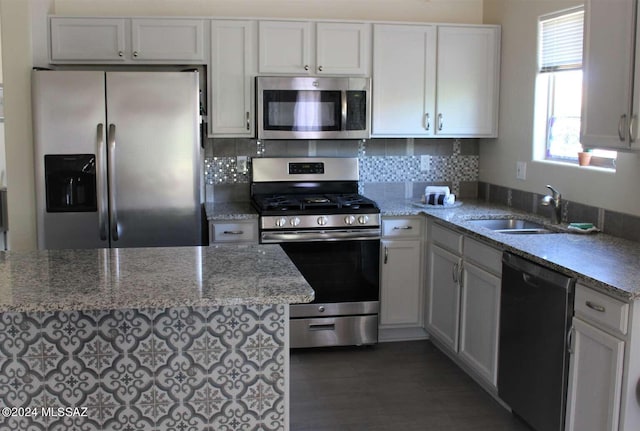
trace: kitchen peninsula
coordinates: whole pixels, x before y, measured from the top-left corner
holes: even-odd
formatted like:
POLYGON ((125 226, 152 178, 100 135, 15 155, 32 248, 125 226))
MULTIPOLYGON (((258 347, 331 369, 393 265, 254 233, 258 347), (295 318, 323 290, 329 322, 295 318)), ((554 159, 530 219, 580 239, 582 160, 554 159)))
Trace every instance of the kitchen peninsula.
POLYGON ((0 403, 14 411, 3 410, 0 428, 46 430, 62 426, 88 430, 125 429, 163 430, 168 429, 288 429, 289 373, 288 332, 288 303, 311 302, 315 293, 279 247, 267 245, 226 245, 207 247, 104 249, 0 253, 0 403), (70 408, 86 409, 85 415, 41 415, 41 409, 70 408), (37 416, 16 408, 37 409, 37 416))

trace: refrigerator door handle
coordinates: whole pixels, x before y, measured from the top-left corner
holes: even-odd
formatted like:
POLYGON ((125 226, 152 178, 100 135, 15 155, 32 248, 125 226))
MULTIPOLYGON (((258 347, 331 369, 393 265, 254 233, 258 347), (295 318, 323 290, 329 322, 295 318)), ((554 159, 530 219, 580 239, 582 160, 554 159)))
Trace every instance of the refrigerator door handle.
POLYGON ((118 224, 116 205, 116 195, 115 172, 115 153, 116 141, 115 137, 116 131, 116 126, 110 123, 108 133, 107 164, 109 188, 109 202, 111 237, 114 242, 119 240, 118 224))
POLYGON ((104 128, 104 124, 101 123, 97 125, 97 137, 96 142, 97 148, 96 153, 97 177, 97 191, 98 213, 98 219, 100 240, 104 241, 108 240, 107 217, 108 202, 107 201, 105 178, 106 180, 105 164, 103 158, 105 155, 104 128))

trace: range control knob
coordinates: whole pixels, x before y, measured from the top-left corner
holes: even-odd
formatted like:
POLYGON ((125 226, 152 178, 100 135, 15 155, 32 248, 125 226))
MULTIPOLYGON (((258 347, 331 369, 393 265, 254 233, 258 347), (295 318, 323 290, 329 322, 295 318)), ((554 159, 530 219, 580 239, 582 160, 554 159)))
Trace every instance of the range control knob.
POLYGON ((344 218, 344 220, 345 224, 350 225, 352 225, 356 220, 355 216, 351 215, 349 215, 344 218))
POLYGON ((278 227, 282 227, 286 224, 287 220, 286 218, 282 217, 275 220, 275 225, 278 227))
POLYGON ((328 222, 328 218, 325 216, 321 216, 317 218, 317 224, 321 226, 325 226, 328 222))
POLYGON ((301 222, 300 218, 296 217, 295 217, 291 219, 290 220, 289 222, 291 226, 298 226, 301 222))
POLYGON ((361 224, 367 224, 369 220, 369 217, 365 215, 363 215, 358 217, 358 222, 361 224))

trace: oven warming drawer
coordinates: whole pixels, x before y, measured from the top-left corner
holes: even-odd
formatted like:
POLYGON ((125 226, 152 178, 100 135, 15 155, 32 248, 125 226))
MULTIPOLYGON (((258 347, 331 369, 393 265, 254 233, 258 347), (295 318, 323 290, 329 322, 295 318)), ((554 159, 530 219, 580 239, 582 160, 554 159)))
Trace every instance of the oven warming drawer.
POLYGON ((312 318, 290 319, 290 348, 297 348, 361 345, 374 344, 378 342, 378 315, 366 315, 362 316, 352 316, 317 318, 312 318))

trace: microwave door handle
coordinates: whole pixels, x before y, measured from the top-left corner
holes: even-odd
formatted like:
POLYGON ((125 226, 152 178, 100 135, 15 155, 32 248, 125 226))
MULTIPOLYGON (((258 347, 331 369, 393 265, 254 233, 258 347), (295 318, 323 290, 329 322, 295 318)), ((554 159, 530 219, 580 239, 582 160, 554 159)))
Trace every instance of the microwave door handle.
POLYGON ((341 129, 342 131, 346 131, 347 123, 347 90, 342 90, 341 95, 342 100, 341 107, 342 120, 341 129))

